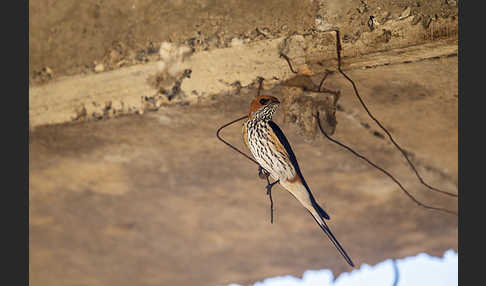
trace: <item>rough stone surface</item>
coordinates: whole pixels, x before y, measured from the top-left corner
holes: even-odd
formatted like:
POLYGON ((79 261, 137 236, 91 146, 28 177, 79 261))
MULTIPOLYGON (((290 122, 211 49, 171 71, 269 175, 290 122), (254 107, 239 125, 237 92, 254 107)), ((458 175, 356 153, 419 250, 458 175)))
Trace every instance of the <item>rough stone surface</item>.
POLYGON ((62 1, 34 0, 29 2, 29 84, 34 85, 42 84, 67 75, 94 73, 94 62, 103 63, 106 71, 137 64, 158 61, 158 49, 163 41, 188 45, 196 52, 231 46, 234 38, 241 39, 246 43, 298 34, 309 38, 316 37, 320 39, 320 44, 309 48, 332 54, 333 39, 326 36, 325 31, 335 28, 341 29, 345 49, 350 55, 361 54, 425 42, 446 37, 457 37, 458 8, 454 1, 432 0, 371 0, 367 1, 353 0, 320 0, 316 1, 278 0, 257 1, 253 0, 205 0, 193 1, 183 0, 161 1, 140 0, 121 3, 115 0, 87 0, 82 2, 71 0, 62 1), (391 38, 385 42, 375 40, 388 26, 395 26, 391 38), (51 68, 54 76, 46 77, 43 72, 46 66, 51 68), (368 24, 370 17, 374 17, 375 28, 370 31, 368 24), (406 9, 412 17, 400 18, 406 9), (413 18, 417 24, 418 18, 422 19, 422 25, 412 25, 413 18))

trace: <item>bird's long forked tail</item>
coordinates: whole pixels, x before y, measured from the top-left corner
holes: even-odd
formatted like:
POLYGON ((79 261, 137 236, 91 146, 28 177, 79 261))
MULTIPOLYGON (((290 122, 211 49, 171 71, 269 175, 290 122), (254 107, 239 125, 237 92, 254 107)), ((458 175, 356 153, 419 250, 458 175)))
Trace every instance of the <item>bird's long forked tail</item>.
POLYGON ((316 207, 314 206, 315 215, 311 210, 308 210, 316 222, 321 228, 324 232, 329 238, 336 248, 344 258, 348 264, 352 267, 354 267, 354 264, 351 259, 343 248, 333 234, 327 225, 324 220, 320 215, 316 207))
POLYGON ((354 267, 354 264, 346 252, 335 237, 325 222, 325 219, 330 219, 329 215, 322 209, 316 201, 302 176, 300 176, 300 181, 294 183, 290 182, 280 181, 280 185, 289 191, 302 205, 311 215, 324 232, 329 238, 334 245, 350 266, 354 267))

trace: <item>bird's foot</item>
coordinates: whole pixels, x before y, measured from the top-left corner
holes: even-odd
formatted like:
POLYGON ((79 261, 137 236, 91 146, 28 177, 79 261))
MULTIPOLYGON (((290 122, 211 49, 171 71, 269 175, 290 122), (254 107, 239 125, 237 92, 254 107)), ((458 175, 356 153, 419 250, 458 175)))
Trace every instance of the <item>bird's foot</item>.
POLYGON ((267 179, 269 176, 270 175, 268 171, 267 171, 263 168, 260 166, 258 168, 258 174, 259 178, 263 179, 267 179))

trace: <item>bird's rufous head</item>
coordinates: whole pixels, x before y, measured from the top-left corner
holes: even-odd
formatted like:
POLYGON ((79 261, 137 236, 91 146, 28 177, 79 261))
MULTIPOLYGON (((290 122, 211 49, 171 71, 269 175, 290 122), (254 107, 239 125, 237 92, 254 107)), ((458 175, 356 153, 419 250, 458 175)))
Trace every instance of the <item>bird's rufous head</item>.
POLYGON ((271 120, 274 113, 280 102, 276 97, 270 96, 262 95, 254 98, 251 103, 250 107, 249 118, 251 120, 255 119, 260 120, 271 120))

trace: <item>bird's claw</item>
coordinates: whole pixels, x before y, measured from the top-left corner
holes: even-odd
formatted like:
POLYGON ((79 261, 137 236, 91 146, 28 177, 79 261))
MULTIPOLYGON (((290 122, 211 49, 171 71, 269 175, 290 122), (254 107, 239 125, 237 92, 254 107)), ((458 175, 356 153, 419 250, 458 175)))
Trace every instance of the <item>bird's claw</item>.
POLYGON ((267 171, 260 166, 258 168, 258 174, 259 178, 264 179, 268 178, 269 175, 268 171, 267 171))

